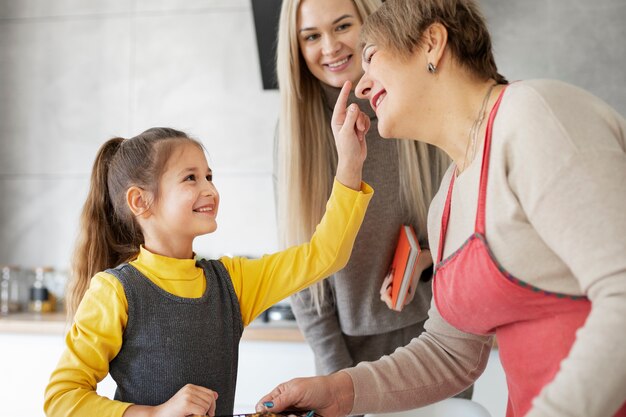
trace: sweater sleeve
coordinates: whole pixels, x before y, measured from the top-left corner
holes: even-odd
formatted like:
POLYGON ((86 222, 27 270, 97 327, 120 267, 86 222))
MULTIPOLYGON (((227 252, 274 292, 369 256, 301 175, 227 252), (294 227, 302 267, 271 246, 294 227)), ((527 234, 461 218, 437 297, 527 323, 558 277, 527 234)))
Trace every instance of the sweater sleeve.
POLYGON ((267 308, 279 301, 303 289, 343 268, 349 259, 356 236, 361 225, 368 205, 373 193, 372 187, 364 183, 359 191, 352 190, 335 180, 331 194, 327 204, 325 214, 315 230, 310 242, 256 259, 236 258, 224 257, 220 259, 232 277, 233 285, 239 299, 244 326, 248 324, 267 308))
POLYGON ((577 416, 613 415, 626 400, 626 350, 623 345, 626 328, 626 217, 624 213, 626 201, 626 156, 623 152, 597 150, 579 152, 569 158, 551 178, 544 178, 536 199, 526 203, 529 219, 540 236, 568 267, 577 279, 582 290, 591 302, 591 311, 584 325, 577 333, 576 340, 554 380, 546 386, 535 400, 527 417, 536 417, 560 415, 577 416))
POLYGON ((324 284, 324 297, 318 312, 312 300, 310 289, 305 289, 291 298, 291 303, 298 326, 302 331, 307 342, 313 351, 316 359, 316 367, 319 374, 326 375, 347 367, 353 366, 354 362, 346 344, 340 325, 334 297, 330 283, 334 278, 330 277, 324 284))
POLYGON ((400 411, 424 406, 450 397, 462 391, 474 382, 484 371, 492 344, 492 336, 480 336, 461 332, 447 323, 440 315, 432 302, 429 317, 425 324, 425 331, 406 346, 398 348, 394 353, 374 362, 363 362, 353 368, 345 370, 352 379, 354 387, 354 401, 351 415, 358 414, 400 411))
POLYGON ((591 310, 584 325, 576 333, 576 339, 553 381, 546 385, 534 401, 527 417, 563 415, 575 417, 613 415, 626 400, 626 350, 623 345, 626 328, 626 142, 626 121, 604 103, 587 93, 555 83, 549 85, 536 82, 517 90, 520 101, 515 116, 510 118, 509 132, 517 138, 510 142, 508 181, 531 226, 542 241, 566 267, 570 284, 591 301, 591 310))
POLYGON ((118 354, 122 344, 122 336, 127 320, 127 303, 121 283, 109 274, 99 273, 92 278, 90 285, 76 313, 74 322, 66 336, 66 347, 51 377, 45 391, 44 409, 47 416, 51 417, 58 416, 68 417, 89 415, 118 417, 123 415, 125 411, 131 404, 112 400, 97 394, 96 385, 108 374, 110 361, 118 354))

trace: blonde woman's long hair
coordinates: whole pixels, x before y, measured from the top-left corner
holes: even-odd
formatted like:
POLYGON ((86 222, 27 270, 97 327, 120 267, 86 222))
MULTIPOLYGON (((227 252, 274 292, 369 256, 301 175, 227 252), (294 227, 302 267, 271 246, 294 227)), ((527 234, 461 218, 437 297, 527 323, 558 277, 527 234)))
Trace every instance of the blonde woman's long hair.
MULTIPOLYGON (((276 64, 281 106, 277 137, 277 208, 279 240, 283 248, 309 241, 325 210, 325 205, 330 194, 337 165, 337 156, 324 96, 320 82, 309 70, 300 52, 298 40, 297 13, 301 0, 283 0, 279 23, 276 64)), ((401 204, 411 213, 411 220, 419 226, 418 237, 421 242, 426 242, 426 225, 428 208, 445 170, 450 163, 446 155, 432 146, 409 140, 398 140, 400 188, 399 192, 401 204)), ((380 0, 353 0, 362 22, 382 4, 380 0)), ((323 281, 310 287, 313 302, 319 313, 324 294, 323 281)))

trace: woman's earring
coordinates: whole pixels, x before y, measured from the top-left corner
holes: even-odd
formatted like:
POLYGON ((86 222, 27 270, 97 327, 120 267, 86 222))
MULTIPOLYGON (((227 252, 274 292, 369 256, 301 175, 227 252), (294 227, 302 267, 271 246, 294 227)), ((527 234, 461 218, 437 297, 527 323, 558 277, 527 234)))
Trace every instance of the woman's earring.
POLYGON ((428 71, 432 74, 435 74, 437 69, 436 68, 434 64, 433 63, 429 63, 427 69, 428 67, 428 71))

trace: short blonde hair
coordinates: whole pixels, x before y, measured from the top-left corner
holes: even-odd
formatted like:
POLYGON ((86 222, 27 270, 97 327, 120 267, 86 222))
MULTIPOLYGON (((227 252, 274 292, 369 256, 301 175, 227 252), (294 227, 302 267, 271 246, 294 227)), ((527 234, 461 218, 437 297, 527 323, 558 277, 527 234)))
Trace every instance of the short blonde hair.
POLYGON ((491 38, 484 18, 475 0, 388 0, 376 12, 369 16, 361 31, 362 43, 373 42, 384 48, 388 48, 402 57, 407 57, 422 44, 424 31, 434 23, 441 23, 448 32, 447 46, 456 61, 477 77, 486 79, 493 78, 500 84, 507 84, 507 79, 498 72, 492 50, 491 38))

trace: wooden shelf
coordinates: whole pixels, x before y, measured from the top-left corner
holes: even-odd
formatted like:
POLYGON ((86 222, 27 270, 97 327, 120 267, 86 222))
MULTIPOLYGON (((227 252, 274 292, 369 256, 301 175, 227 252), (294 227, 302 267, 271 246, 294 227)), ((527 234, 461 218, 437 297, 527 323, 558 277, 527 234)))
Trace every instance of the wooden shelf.
POLYGON ((242 340, 251 341, 263 341, 286 342, 304 342, 304 337, 294 321, 293 323, 284 324, 280 323, 254 323, 245 328, 242 336, 242 340))
POLYGON ((58 313, 44 313, 40 314, 32 313, 15 313, 4 316, 0 316, 0 333, 40 334, 54 334, 63 335, 66 331, 68 327, 65 318, 65 313, 58 313))
MULTIPOLYGON (((64 335, 68 328, 66 320, 65 313, 57 312, 53 313, 36 314, 34 313, 16 313, 5 316, 0 316, 0 334, 15 333, 21 334, 52 335, 64 335)), ((282 323, 276 322, 264 323, 256 321, 243 330, 242 340, 257 341, 292 342, 304 342, 304 338, 297 325, 293 322, 282 323)))

